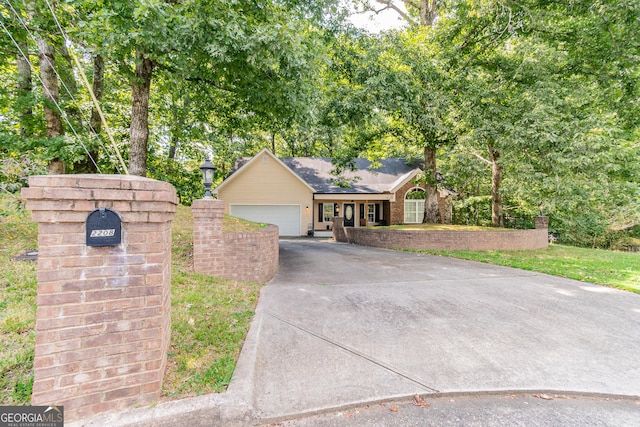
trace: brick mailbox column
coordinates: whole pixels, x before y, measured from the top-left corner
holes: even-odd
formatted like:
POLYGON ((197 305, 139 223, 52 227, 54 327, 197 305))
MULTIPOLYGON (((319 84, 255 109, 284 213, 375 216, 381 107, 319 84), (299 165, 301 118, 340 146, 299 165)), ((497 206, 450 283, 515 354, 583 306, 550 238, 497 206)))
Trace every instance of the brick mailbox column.
POLYGON ((213 199, 199 199, 192 202, 192 212, 194 220, 193 263, 194 271, 213 276, 223 277, 225 272, 224 261, 224 245, 222 225, 224 214, 224 201, 213 199))
POLYGON ((39 223, 38 246, 38 273, 36 339, 32 405, 64 405, 66 421, 73 421, 109 411, 117 411, 154 402, 160 397, 170 335, 171 224, 177 205, 176 192, 170 184, 140 177, 108 175, 54 175, 30 177, 28 188, 22 192, 34 221, 39 223), (114 210, 121 219, 121 243, 113 246, 88 246, 85 223, 90 213, 99 208, 114 210))

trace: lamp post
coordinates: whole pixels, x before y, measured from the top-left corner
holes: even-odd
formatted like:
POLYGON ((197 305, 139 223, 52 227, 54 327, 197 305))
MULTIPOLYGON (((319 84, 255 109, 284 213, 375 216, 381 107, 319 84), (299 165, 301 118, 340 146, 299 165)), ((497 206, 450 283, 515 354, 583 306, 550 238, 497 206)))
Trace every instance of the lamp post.
POLYGON ((205 194, 204 199, 212 199, 210 189, 213 181, 213 177, 215 172, 215 167, 207 157, 204 163, 199 167, 202 172, 204 181, 205 190, 205 194))
POLYGON ((539 216, 543 216, 543 203, 544 202, 540 201, 538 206, 539 210, 539 216))

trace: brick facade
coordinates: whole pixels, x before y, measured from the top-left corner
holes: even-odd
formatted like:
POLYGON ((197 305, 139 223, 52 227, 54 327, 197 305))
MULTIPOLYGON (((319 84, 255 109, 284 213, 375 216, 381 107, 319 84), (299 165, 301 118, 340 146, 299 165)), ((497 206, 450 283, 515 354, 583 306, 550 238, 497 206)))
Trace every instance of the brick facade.
POLYGON ((272 279, 277 272, 279 259, 279 242, 278 227, 270 225, 263 229, 250 232, 222 232, 222 225, 224 206, 224 202, 220 200, 207 199, 193 201, 192 208, 194 219, 194 240, 193 259, 194 271, 214 276, 238 281, 253 282, 266 282, 272 279))
MULTIPOLYGON (((388 215, 385 211, 386 218, 390 218, 389 225, 404 224, 404 199, 407 192, 413 188, 424 188, 424 185, 415 184, 413 181, 409 181, 398 190, 395 194, 395 201, 390 204, 388 215)), ((442 197, 438 191, 438 205, 440 217, 442 223, 451 223, 452 219, 452 201, 451 197, 442 197)))
POLYGON ((542 249, 548 247, 548 218, 535 221, 539 228, 527 230, 499 229, 475 231, 425 230, 398 230, 374 228, 364 228, 340 227, 340 221, 334 223, 334 237, 337 241, 367 246, 387 248, 424 249, 433 250, 525 250, 542 249))
POLYGON ((418 187, 424 188, 424 186, 417 185, 411 181, 401 187, 395 194, 395 202, 390 204, 390 220, 389 225, 393 225, 400 224, 404 223, 404 199, 406 194, 409 190, 413 188, 418 187))
POLYGON ((32 176, 22 194, 32 215, 32 220, 39 223, 37 311, 36 318, 36 339, 32 405, 64 405, 66 421, 71 422, 105 412, 117 411, 157 401, 160 396, 170 335, 171 224, 177 205, 176 192, 170 184, 140 177, 96 175, 53 175, 49 176, 32 176), (85 222, 89 213, 98 208, 110 208, 118 213, 122 222, 122 243, 116 246, 86 246, 85 222))

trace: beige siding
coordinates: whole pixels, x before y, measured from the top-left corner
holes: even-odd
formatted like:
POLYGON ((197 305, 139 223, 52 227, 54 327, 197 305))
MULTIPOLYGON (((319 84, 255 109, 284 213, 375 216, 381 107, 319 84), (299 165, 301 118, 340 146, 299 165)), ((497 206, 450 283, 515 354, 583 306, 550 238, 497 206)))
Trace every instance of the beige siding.
POLYGON ((229 205, 234 204, 257 205, 299 205, 302 217, 300 234, 304 236, 307 232, 307 225, 313 221, 311 210, 312 204, 312 191, 285 166, 276 159, 267 153, 263 153, 236 173, 218 192, 218 198, 225 202, 225 213, 229 214, 229 205))

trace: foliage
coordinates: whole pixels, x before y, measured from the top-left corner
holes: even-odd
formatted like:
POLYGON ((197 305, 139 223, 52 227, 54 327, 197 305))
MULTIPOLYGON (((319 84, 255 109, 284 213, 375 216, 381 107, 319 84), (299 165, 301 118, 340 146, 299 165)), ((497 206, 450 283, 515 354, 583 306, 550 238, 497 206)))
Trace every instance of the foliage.
POLYGON ((174 186, 178 195, 180 204, 190 206, 193 200, 202 198, 204 195, 204 188, 202 174, 200 170, 193 164, 191 170, 188 170, 184 164, 172 159, 167 159, 162 156, 157 157, 150 154, 148 161, 148 176, 158 180, 168 182, 174 186))
MULTIPOLYGON (((638 200, 638 165, 627 155, 638 150, 637 124, 629 120, 629 113, 636 110, 637 103, 625 97, 638 95, 637 81, 631 82, 627 76, 638 71, 638 63, 629 59, 631 51, 616 41, 617 37, 637 35, 637 28, 612 23, 631 22, 638 17, 639 8, 625 3, 620 9, 611 6, 616 2, 604 2, 601 9, 594 11, 588 1, 568 4, 528 2, 507 5, 501 2, 460 2, 438 22, 438 37, 451 47, 443 51, 463 83, 456 99, 456 129, 459 144, 447 153, 442 166, 463 200, 455 203, 462 208, 474 203, 476 197, 495 192, 494 203, 504 203, 504 209, 530 214, 541 201, 546 213, 551 216, 550 228, 565 243, 596 247, 620 246, 622 241, 617 231, 640 221, 640 208, 633 200, 638 200), (504 174, 490 180, 492 164, 504 169, 504 174), (619 69, 621 62, 628 67, 623 74, 619 69), (614 59, 611 48, 620 56, 614 59), (625 107, 618 101, 628 99, 625 107)), ((458 217, 475 214, 458 209, 458 217)))
POLYGON ((10 155, 6 155, 0 161, 0 191, 4 191, 12 193, 18 192, 22 187, 26 186, 29 175, 43 174, 46 173, 46 165, 41 161, 32 153, 21 153, 14 156, 10 155))
POLYGON ((120 152, 129 161, 132 83, 138 54, 154 64, 150 90, 148 176, 173 183, 185 205, 202 191, 197 169, 205 156, 211 156, 218 169, 217 183, 227 175, 238 157, 251 156, 266 146, 280 156, 324 156, 333 158, 337 173, 352 166, 354 157, 380 158, 398 157, 434 159, 422 176, 430 196, 436 167, 459 194, 454 207, 459 222, 487 221, 485 205, 478 201, 489 196, 508 215, 533 215, 542 200, 553 231, 564 242, 583 246, 624 247, 628 229, 640 223, 640 163, 636 161, 640 146, 640 44, 640 3, 618 0, 557 2, 544 0, 503 1, 431 0, 353 0, 362 9, 394 9, 409 25, 404 29, 373 35, 349 27, 344 21, 346 8, 334 0, 301 1, 231 2, 208 0, 200 2, 51 0, 57 18, 73 44, 66 44, 46 3, 17 0, 0 4, 0 17, 7 30, 0 32, 0 76, 0 153, 3 159, 0 186, 12 192, 24 185, 28 174, 43 173, 42 165, 57 157, 65 161, 69 173, 90 171, 89 152, 101 173, 122 173, 103 129, 96 136, 88 126, 93 108, 87 89, 81 85, 71 55, 78 57, 85 72, 93 80, 93 58, 100 54, 105 60, 102 108, 120 152), (54 45, 65 136, 47 139, 36 38, 44 38, 54 45), (20 45, 32 64, 29 90, 19 84, 27 77, 19 70, 20 45))
POLYGON ((458 200, 453 200, 453 223, 458 224, 469 224, 487 226, 491 224, 491 200, 490 196, 473 196, 458 200))

